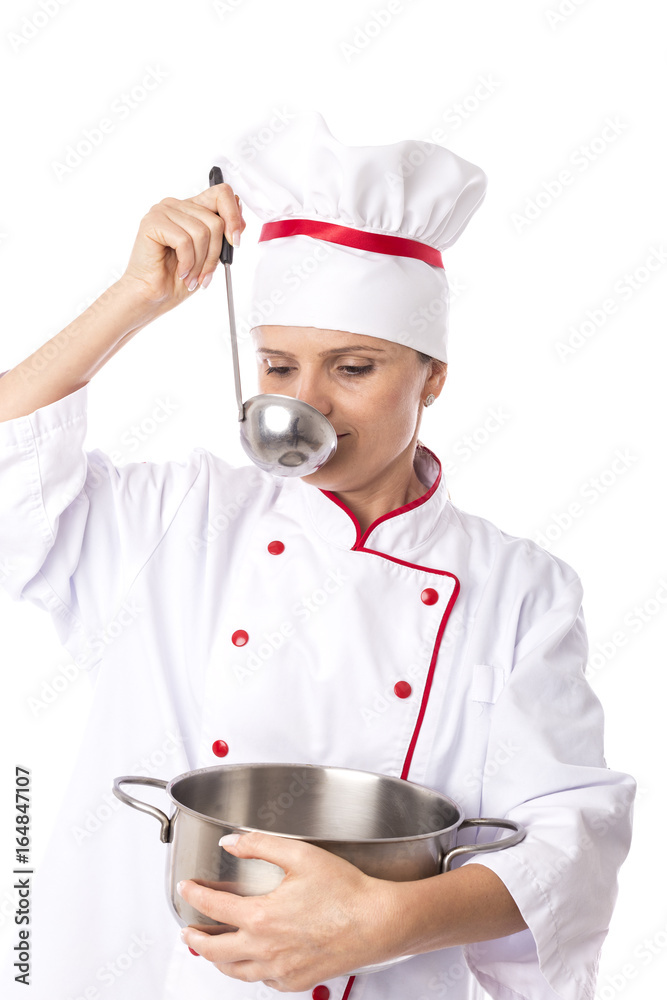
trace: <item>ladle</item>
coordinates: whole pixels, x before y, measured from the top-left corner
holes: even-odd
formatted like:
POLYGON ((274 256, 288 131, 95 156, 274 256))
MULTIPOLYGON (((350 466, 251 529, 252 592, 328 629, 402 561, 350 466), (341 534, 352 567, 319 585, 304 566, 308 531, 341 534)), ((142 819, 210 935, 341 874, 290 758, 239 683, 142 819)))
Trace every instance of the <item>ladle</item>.
MULTIPOLYGON (((231 277, 231 264, 233 260, 233 248, 224 235, 220 258, 225 271, 233 365, 241 444, 249 458, 262 469, 278 476, 307 476, 323 466, 335 453, 337 446, 337 435, 332 425, 320 411, 304 401, 282 394, 257 394, 243 403, 242 398, 231 277)), ((209 186, 224 182, 221 169, 215 165, 209 172, 209 186)))

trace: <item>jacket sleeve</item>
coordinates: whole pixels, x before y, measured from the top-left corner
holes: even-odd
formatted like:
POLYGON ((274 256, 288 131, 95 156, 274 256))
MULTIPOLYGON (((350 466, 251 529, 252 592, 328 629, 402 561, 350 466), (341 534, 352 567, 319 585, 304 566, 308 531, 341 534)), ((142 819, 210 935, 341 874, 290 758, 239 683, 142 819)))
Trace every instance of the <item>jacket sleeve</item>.
MULTIPOLYGON (((501 851, 474 856, 464 863, 483 864, 498 875, 513 897, 529 929, 504 938, 465 946, 464 955, 472 972, 494 1000, 520 997, 529 1000, 593 1000, 600 950, 608 929, 617 894, 617 873, 629 850, 636 783, 631 776, 608 768, 603 754, 603 714, 601 704, 585 678, 588 647, 583 613, 581 581, 566 563, 549 555, 550 569, 540 581, 540 587, 524 598, 512 668, 491 713, 487 761, 493 761, 482 789, 482 816, 510 818, 526 826, 527 836, 521 844, 501 851)), ((477 842, 494 839, 495 834, 485 829, 477 842)))
POLYGON ((101 450, 85 452, 87 385, 67 396, 24 416, 0 422, 0 586, 13 600, 27 600, 50 613, 60 640, 79 666, 88 670, 96 665, 104 648, 104 636, 112 634, 127 590, 166 532, 182 500, 197 479, 202 463, 202 449, 195 450, 184 463, 130 463, 118 469, 101 450))

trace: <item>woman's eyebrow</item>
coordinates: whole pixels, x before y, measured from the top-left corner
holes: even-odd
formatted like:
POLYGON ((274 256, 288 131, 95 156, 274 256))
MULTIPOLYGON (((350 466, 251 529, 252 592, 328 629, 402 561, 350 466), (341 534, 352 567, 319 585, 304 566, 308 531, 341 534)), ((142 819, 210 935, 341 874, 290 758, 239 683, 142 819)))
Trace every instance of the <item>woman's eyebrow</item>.
MULTIPOLYGON (((327 350, 319 353, 319 357, 338 354, 353 353, 371 351, 378 353, 387 353, 382 349, 360 345, 350 345, 340 348, 327 350)), ((295 355, 283 350, 279 350, 263 348, 257 348, 256 354, 279 356, 295 358, 295 355)))

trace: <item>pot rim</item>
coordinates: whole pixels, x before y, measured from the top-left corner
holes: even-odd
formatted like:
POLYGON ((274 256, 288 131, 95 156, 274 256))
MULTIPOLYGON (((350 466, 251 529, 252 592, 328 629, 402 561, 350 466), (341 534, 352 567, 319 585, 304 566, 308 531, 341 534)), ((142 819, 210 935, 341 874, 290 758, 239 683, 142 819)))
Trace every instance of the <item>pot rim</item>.
POLYGON ((386 844, 408 842, 432 839, 456 831, 465 819, 464 813, 456 801, 438 790, 413 781, 366 770, 330 765, 317 765, 300 762, 252 762, 224 765, 214 765, 185 772, 171 779, 165 789, 176 809, 207 823, 239 832, 255 832, 308 842, 316 845, 322 843, 386 844), (344 772, 382 778, 396 783, 407 784, 419 789, 420 793, 429 793, 452 806, 458 815, 455 822, 444 828, 414 835, 382 838, 316 837, 280 832, 275 830, 226 822, 181 804, 172 792, 172 788, 177 782, 207 773, 234 770, 249 770, 272 767, 281 768, 290 767, 323 771, 344 772))

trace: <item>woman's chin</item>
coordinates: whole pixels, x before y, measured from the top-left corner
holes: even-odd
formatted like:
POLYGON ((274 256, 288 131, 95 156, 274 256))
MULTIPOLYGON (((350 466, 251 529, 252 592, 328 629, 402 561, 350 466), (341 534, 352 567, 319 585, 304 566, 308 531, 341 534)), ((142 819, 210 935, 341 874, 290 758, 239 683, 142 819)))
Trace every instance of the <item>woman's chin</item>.
POLYGON ((344 481, 342 476, 335 474, 331 469, 327 466, 321 468, 315 472, 308 475, 300 477, 302 481, 323 490, 336 491, 344 488, 344 481))
POLYGON ((321 489, 332 491, 344 490, 349 487, 349 483, 354 479, 354 464, 347 455, 338 450, 320 469, 306 476, 301 477, 302 481, 321 489))

